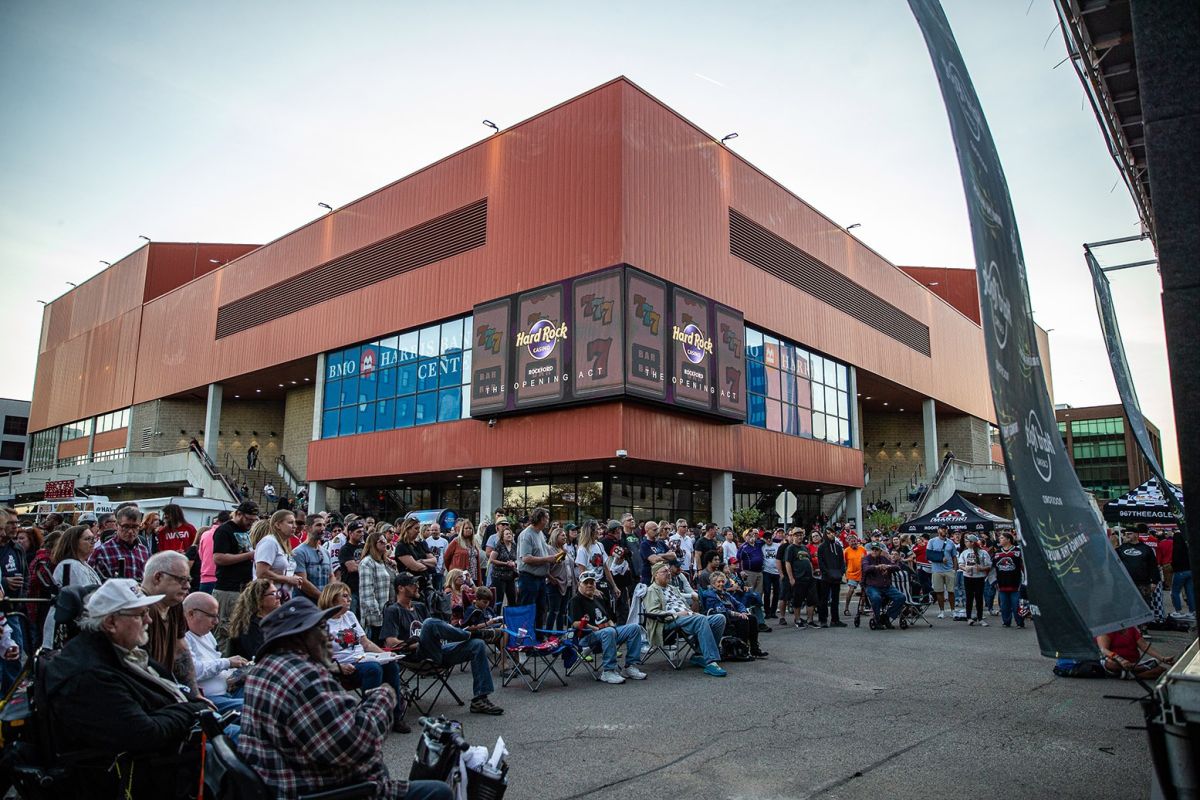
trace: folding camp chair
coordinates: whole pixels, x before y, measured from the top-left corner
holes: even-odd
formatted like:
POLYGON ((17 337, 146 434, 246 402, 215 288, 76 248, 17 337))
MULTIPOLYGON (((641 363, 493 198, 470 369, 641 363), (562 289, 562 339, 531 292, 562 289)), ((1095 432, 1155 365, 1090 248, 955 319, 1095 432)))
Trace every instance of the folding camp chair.
MULTIPOLYGON (((691 656, 700 653, 699 645, 694 637, 679 629, 669 629, 665 626, 674 616, 669 614, 656 614, 640 611, 640 623, 645 633, 646 629, 645 620, 653 620, 663 623, 663 643, 659 646, 654 646, 645 651, 641 661, 644 665, 656 654, 661 654, 673 669, 678 670, 689 663, 691 656)), ((645 641, 649 641, 648 632, 645 636, 645 641)))
POLYGON ((400 679, 402 692, 409 705, 416 708, 421 716, 427 716, 443 692, 448 692, 460 707, 465 703, 448 683, 453 672, 454 666, 446 666, 422 659, 402 659, 397 662, 400 669, 400 679), (435 693, 423 706, 422 703, 431 691, 435 693))
POLYGON ((508 606, 503 609, 504 626, 508 636, 506 650, 511 663, 510 668, 503 673, 502 685, 506 686, 519 676, 532 693, 538 691, 549 674, 553 674, 564 687, 567 683, 555 667, 555 662, 562 658, 566 669, 573 664, 578 651, 558 637, 567 635, 565 631, 553 631, 535 628, 536 606, 531 604, 522 606, 508 606))
POLYGON ((581 668, 591 676, 594 681, 600 681, 602 652, 583 645, 583 640, 587 638, 587 634, 580 636, 580 631, 571 631, 562 641, 565 646, 570 649, 573 660, 567 665, 568 660, 567 653, 564 653, 565 674, 569 677, 581 668))

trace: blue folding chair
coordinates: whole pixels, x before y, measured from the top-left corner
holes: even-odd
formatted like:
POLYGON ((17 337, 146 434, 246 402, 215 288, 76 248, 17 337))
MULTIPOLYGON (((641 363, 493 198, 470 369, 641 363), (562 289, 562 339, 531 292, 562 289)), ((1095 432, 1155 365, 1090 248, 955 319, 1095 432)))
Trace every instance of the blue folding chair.
POLYGON ((512 666, 503 674, 502 685, 507 686, 518 676, 532 692, 538 692, 548 675, 553 674, 564 687, 568 684, 554 665, 561 657, 564 669, 569 669, 577 653, 571 646, 558 637, 565 637, 568 632, 535 628, 536 606, 531 604, 522 606, 507 606, 503 609, 504 625, 507 635, 506 651, 512 666))

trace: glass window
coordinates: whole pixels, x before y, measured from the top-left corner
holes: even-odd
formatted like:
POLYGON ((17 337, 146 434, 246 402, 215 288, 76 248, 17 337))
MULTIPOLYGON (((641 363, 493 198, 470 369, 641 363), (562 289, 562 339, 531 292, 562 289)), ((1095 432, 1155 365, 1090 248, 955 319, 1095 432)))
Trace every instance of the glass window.
POLYGON ((797 405, 806 408, 811 407, 810 385, 808 380, 797 375, 795 379, 795 396, 797 405))
POLYGON ((396 369, 396 395, 408 395, 416 392, 418 383, 418 363, 405 363, 396 369))
POLYGON ((781 369, 787 372, 794 372, 796 356, 795 348, 792 344, 784 342, 780 342, 780 361, 781 369))
POLYGON ((768 430, 783 432, 783 422, 782 409, 780 401, 773 399, 766 400, 766 426, 768 430))
POLYGON ((837 366, 835 362, 829 359, 824 359, 824 365, 825 375, 824 382, 827 386, 836 387, 837 383, 836 370, 837 372, 837 366))
POLYGON ((351 405, 357 403, 359 377, 355 376, 341 380, 341 389, 338 406, 344 406, 351 405))
POLYGON ((398 336, 386 337, 379 342, 378 349, 378 360, 377 369, 383 369, 393 368, 399 361, 397 349, 398 336))
POLYGON ((813 415, 811 411, 801 407, 798 411, 798 418, 800 429, 800 435, 807 438, 813 437, 813 430, 812 421, 813 415))
POLYGON ((812 410, 821 412, 825 411, 825 396, 824 387, 813 383, 812 388, 812 410))
POLYGON ((768 366, 766 369, 767 396, 776 400, 781 400, 781 372, 777 369, 768 366))
POLYGON ((839 390, 848 390, 848 367, 841 364, 836 364, 836 385, 839 390))
POLYGON ((340 413, 336 408, 332 410, 326 410, 323 415, 322 430, 322 438, 330 438, 338 436, 338 425, 340 413))
POLYGON ((419 331, 412 331, 397 336, 397 349, 400 364, 415 360, 418 356, 418 351, 419 331))
POLYGON ((810 353, 809 359, 810 379, 815 382, 823 382, 824 369, 823 364, 823 359, 817 354, 810 353))
POLYGON ((826 439, 826 422, 825 415, 820 413, 814 412, 812 416, 812 436, 816 439, 826 439))
POLYGON ((376 407, 375 426, 375 430, 380 431, 393 429, 395 426, 395 399, 384 399, 377 402, 376 407))
POLYGON ((783 431, 791 435, 800 435, 799 415, 807 412, 792 405, 788 404, 784 404, 782 408, 783 412, 783 431))
POLYGON ((359 377, 358 382, 358 389, 357 402, 360 404, 374 401, 376 398, 377 376, 373 371, 359 377))
POLYGON ((752 360, 761 361, 763 356, 763 334, 759 331, 753 328, 747 327, 745 333, 746 337, 745 348, 745 354, 747 358, 752 360))
POLYGON ((404 428, 413 426, 415 421, 415 416, 416 398, 412 395, 402 397, 398 397, 395 402, 395 407, 394 424, 395 428, 404 428))
POLYGON ((440 330, 440 352, 442 355, 453 352, 460 352, 463 348, 463 319, 457 319, 442 324, 440 330))
POLYGON ((751 361, 746 363, 747 373, 747 389, 750 394, 755 394, 762 395, 766 393, 766 368, 762 363, 751 361))
POLYGON ((357 415, 357 406, 351 405, 341 409, 340 414, 339 430, 343 436, 353 433, 356 429, 357 415))
POLYGON ((438 396, 435 391, 416 395, 416 406, 415 421, 417 425, 431 424, 437 422, 437 416, 438 396))
POLYGON ((389 368, 381 371, 376 375, 377 391, 376 396, 380 399, 384 399, 394 397, 396 392, 396 380, 397 370, 394 368, 389 368))
POLYGON ((419 355, 423 358, 430 357, 436 357, 440 352, 440 326, 436 325, 421 329, 418 350, 419 355))
POLYGON ((438 421, 442 422, 446 421, 457 420, 461 418, 461 408, 462 394, 460 386, 455 388, 442 390, 438 394, 438 421))
POLYGON ((461 352, 456 352, 439 357, 439 383, 440 387, 458 386, 463 383, 463 357, 461 352))
POLYGON ((824 388, 825 402, 824 409, 827 414, 837 414, 837 390, 829 385, 824 388))
POLYGON ((752 394, 748 396, 748 408, 747 423, 753 426, 764 428, 766 427, 766 399, 762 396, 752 394))
POLYGON ((373 402, 359 406, 355 432, 358 433, 367 433, 375 431, 375 418, 376 404, 373 402))
POLYGON ((418 364, 418 379, 417 390, 420 392, 438 388, 438 363, 437 359, 422 359, 418 364))
POLYGON ((461 410, 461 419, 470 419, 470 384, 462 385, 459 390, 461 394, 460 406, 461 410))
POLYGON ((839 416, 844 419, 849 419, 848 392, 844 391, 837 391, 837 411, 839 416))
POLYGON ((763 339, 763 362, 769 367, 777 368, 780 366, 779 351, 779 341, 774 337, 764 334, 763 339))

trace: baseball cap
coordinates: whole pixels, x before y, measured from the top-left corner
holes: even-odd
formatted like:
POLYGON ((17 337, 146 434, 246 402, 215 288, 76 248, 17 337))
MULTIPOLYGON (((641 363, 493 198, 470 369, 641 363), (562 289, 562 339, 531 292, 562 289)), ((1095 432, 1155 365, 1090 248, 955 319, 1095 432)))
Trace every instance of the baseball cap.
POLYGON ((597 574, 593 571, 588 570, 581 573, 579 577, 579 583, 588 582, 596 582, 598 578, 597 574))
POLYGON ((499 525, 500 524, 510 524, 509 520, 507 516, 501 516, 497 518, 495 524, 499 525))
POLYGON ((980 541, 978 536, 974 534, 970 534, 966 537, 968 542, 976 542, 980 541))
POLYGON ((258 516, 260 512, 258 504, 252 501, 244 501, 237 506, 236 511, 244 515, 251 515, 258 516))
POLYGON ((880 550, 883 549, 881 543, 877 542, 871 542, 866 546, 870 549, 876 549, 880 550))
POLYGON ((351 521, 345 530, 349 531, 359 530, 365 527, 364 523, 359 520, 351 521))
POLYGON ((143 608, 153 605, 163 599, 165 595, 146 595, 139 584, 132 579, 114 578, 107 581, 94 591, 86 603, 85 610, 89 617, 102 618, 118 612, 143 608))
POLYGON ((655 575, 660 571, 668 568, 667 563, 665 562, 658 562, 652 566, 650 571, 651 575, 655 575))
POLYGON ((620 529, 623 527, 620 522, 610 519, 607 524, 607 530, 610 531, 620 529))
POLYGON ((564 529, 568 531, 574 530, 578 530, 578 525, 572 522, 569 522, 564 525, 564 529))

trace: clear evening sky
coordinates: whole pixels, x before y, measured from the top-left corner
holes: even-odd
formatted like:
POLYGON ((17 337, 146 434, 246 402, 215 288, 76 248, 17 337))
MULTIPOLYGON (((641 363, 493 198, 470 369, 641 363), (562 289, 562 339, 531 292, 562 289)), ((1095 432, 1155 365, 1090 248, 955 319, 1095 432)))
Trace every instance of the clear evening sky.
MULTIPOLYGON (((898 265, 969 267, 974 264, 963 195, 944 108, 923 41, 904 1, 849 2, 455 3, 357 2, 2 2, 0 6, 0 104, 5 122, 0 155, 0 268, 8 307, 0 396, 31 397, 43 301, 52 299, 142 244, 139 233, 161 241, 268 242, 322 213, 317 202, 339 206, 492 133, 479 122, 488 117, 503 128, 619 75, 627 76, 712 134, 740 133, 732 148, 834 220, 898 265)), ((1082 406, 1118 401, 1102 342, 1080 244, 1139 233, 1136 211, 1111 158, 1069 62, 1050 0, 954 1, 945 5, 1001 154, 1018 216, 1036 317, 1051 333, 1056 402, 1082 406)), ((1111 273, 1129 359, 1146 415, 1162 429, 1167 476, 1180 477, 1156 272, 1152 267, 1111 273)), ((1148 244, 1103 253, 1106 264, 1149 258, 1148 244)))

